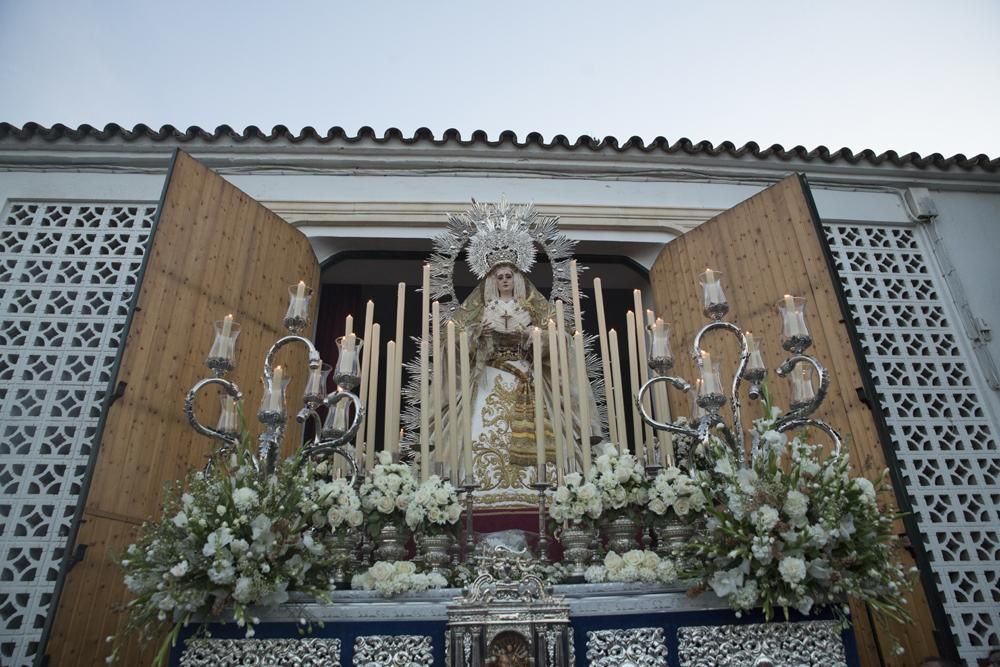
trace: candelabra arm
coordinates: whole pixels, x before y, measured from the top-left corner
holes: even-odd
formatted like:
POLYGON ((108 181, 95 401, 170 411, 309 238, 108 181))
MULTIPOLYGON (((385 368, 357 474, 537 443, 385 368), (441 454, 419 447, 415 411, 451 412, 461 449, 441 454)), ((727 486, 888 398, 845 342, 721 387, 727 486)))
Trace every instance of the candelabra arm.
POLYGON ((822 420, 798 418, 780 420, 775 429, 780 432, 785 432, 798 428, 810 426, 820 429, 830 436, 834 444, 834 451, 839 452, 843 445, 843 441, 839 433, 830 425, 822 420))
POLYGON ((640 415, 644 422, 656 430, 665 431, 681 435, 692 436, 697 436, 697 431, 687 428, 677 426, 669 423, 657 421, 647 413, 642 402, 645 396, 654 384, 658 382, 666 382, 678 389, 685 392, 689 391, 691 387, 689 383, 678 377, 664 376, 652 377, 644 384, 635 398, 640 415))
POLYGON ((696 364, 700 369, 702 365, 702 351, 701 344, 703 336, 712 331, 717 330, 727 331, 736 336, 740 345, 740 359, 732 382, 730 399, 733 417, 734 429, 729 435, 730 444, 739 455, 742 462, 746 460, 745 444, 741 416, 740 388, 749 358, 749 347, 743 331, 733 323, 717 320, 704 325, 695 337, 692 352, 696 364))
POLYGON ((241 392, 236 384, 228 380, 218 377, 204 378, 196 383, 188 393, 185 399, 183 408, 189 425, 200 434, 223 442, 224 443, 214 454, 212 458, 237 446, 240 440, 238 434, 222 432, 204 425, 199 422, 194 412, 194 401, 197 394, 204 388, 213 384, 221 386, 236 403, 241 404, 243 397, 241 392))
POLYGON ((329 394, 323 399, 323 404, 333 410, 338 402, 349 399, 355 406, 355 416, 350 426, 343 433, 333 436, 325 437, 322 430, 322 424, 317 424, 317 435, 312 444, 303 447, 303 456, 311 458, 315 458, 338 455, 346 459, 350 464, 352 471, 352 483, 358 477, 359 471, 357 462, 344 445, 353 441, 365 417, 365 410, 360 400, 355 394, 345 391, 337 391, 329 394))
POLYGON ((310 370, 315 370, 321 367, 322 362, 318 351, 310 340, 304 337, 297 335, 289 335, 281 338, 272 345, 265 356, 264 365, 264 376, 267 381, 271 380, 273 376, 272 370, 274 357, 279 349, 293 342, 298 342, 305 345, 308 350, 309 360, 308 364, 310 370))
MULTIPOLYGON (((296 421, 300 424, 305 424, 305 422, 311 419, 313 423, 314 430, 313 445, 319 442, 322 427, 322 419, 316 409, 317 406, 313 404, 307 404, 296 414, 296 421)), ((302 447, 303 449, 309 446, 305 441, 305 431, 303 428, 303 440, 302 447)))
POLYGON ((814 395, 813 399, 794 409, 790 409, 776 424, 780 425, 785 421, 804 419, 814 412, 824 401, 829 389, 830 381, 829 373, 815 358, 805 355, 794 355, 783 362, 776 371, 778 375, 783 377, 790 373, 798 363, 807 363, 813 366, 820 379, 820 384, 814 395))
POLYGON ((284 430, 284 424, 277 425, 271 424, 262 432, 259 438, 259 443, 257 464, 258 468, 268 472, 273 471, 275 462, 283 440, 284 430))
POLYGON ((697 428, 695 432, 696 438, 701 442, 707 441, 713 428, 721 431, 723 441, 738 458, 738 460, 743 461, 745 456, 741 446, 737 441, 732 432, 718 414, 709 413, 701 417, 697 423, 697 428))

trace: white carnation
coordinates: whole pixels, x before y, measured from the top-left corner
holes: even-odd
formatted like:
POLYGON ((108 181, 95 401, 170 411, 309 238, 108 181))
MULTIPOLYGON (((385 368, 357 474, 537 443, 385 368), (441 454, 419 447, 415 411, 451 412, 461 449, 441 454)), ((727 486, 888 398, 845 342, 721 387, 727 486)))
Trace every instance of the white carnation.
POLYGON ((787 583, 794 586, 804 580, 807 572, 805 563, 803 559, 791 556, 781 558, 778 569, 783 580, 787 583))

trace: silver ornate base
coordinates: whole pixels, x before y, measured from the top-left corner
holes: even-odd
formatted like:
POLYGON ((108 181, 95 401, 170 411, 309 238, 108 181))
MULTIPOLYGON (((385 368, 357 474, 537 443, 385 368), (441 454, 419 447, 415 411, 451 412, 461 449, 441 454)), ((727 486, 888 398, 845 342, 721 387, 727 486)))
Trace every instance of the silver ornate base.
POLYGON ((583 581, 586 569, 589 565, 594 552, 591 548, 591 543, 593 539, 593 530, 577 526, 570 526, 561 531, 559 539, 563 546, 564 559, 572 563, 572 569, 569 577, 570 581, 583 581))
POLYGON ((386 524, 382 528, 378 537, 376 538, 375 559, 379 561, 396 561, 403 560, 406 554, 405 544, 409 536, 402 530, 396 526, 391 524, 386 524))
POLYGON ((671 517, 660 517, 654 525, 657 542, 656 551, 658 555, 676 560, 680 558, 681 549, 694 534, 694 527, 671 517))
POLYGON ((453 540, 450 534, 420 534, 417 539, 419 552, 424 564, 429 567, 431 572, 444 575, 450 561, 449 550, 453 540))
POLYGON ((605 534, 607 542, 607 550, 614 551, 618 554, 622 554, 637 548, 636 537, 639 529, 635 520, 629 517, 620 517, 608 522, 605 526, 605 534))

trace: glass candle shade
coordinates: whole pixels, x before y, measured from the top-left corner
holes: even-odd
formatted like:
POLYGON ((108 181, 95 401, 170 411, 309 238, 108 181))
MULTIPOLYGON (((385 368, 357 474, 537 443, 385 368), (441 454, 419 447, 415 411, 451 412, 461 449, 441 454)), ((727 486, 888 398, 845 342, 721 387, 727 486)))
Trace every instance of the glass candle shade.
POLYGON ((239 433, 239 417, 237 403, 230 395, 227 394, 220 396, 220 416, 216 426, 216 430, 222 433, 232 435, 239 433))
POLYGON ((273 374, 271 379, 263 378, 264 388, 264 394, 261 405, 260 412, 275 412, 286 413, 285 392, 291 378, 284 373, 284 369, 280 366, 276 366, 273 370, 273 374))
POLYGON ((695 422, 707 414, 705 409, 702 408, 698 403, 698 397, 703 395, 703 380, 698 377, 695 381, 694 391, 691 394, 691 409, 692 421, 695 422))
POLYGON ((296 285, 292 285, 288 287, 290 299, 289 306, 285 318, 287 320, 299 320, 303 322, 308 320, 309 305, 313 290, 301 281, 296 285))
POLYGON ((219 364, 225 362, 229 369, 233 369, 235 356, 235 344, 240 331, 240 324, 233 321, 232 314, 221 320, 214 322, 215 334, 214 340, 206 361, 210 368, 213 368, 213 363, 219 364))
POLYGON ((755 337, 749 332, 745 332, 746 340, 749 353, 749 356, 746 368, 747 371, 758 371, 767 370, 760 350, 760 339, 755 337))
POLYGON ((322 431, 323 438, 338 438, 345 434, 349 426, 348 413, 351 402, 347 400, 340 400, 331 407, 323 424, 322 431))
POLYGON ((810 402, 815 398, 815 392, 813 386, 813 368, 809 365, 800 363, 793 370, 790 375, 791 385, 791 406, 797 407, 810 402))
POLYGON ((702 351, 702 362, 700 366, 701 383, 699 387, 700 391, 698 395, 723 394, 720 376, 720 363, 713 360, 709 353, 702 351))
POLYGON ((789 295, 785 295, 782 300, 778 302, 777 306, 782 319, 782 334, 785 339, 790 339, 796 337, 807 337, 810 335, 806 324, 804 311, 806 302, 806 299, 789 295))
POLYGON ((658 370, 662 367, 669 369, 673 360, 669 336, 670 332, 669 327, 662 319, 657 318, 654 324, 647 327, 648 353, 648 362, 651 369, 658 370))
POLYGON ((334 380, 338 386, 347 389, 353 389, 360 382, 360 353, 363 343, 362 339, 352 333, 337 338, 336 343, 338 350, 338 355, 334 380))
POLYGON ((329 375, 332 371, 332 367, 328 364, 322 363, 319 368, 310 370, 303 394, 303 400, 307 402, 320 403, 327 395, 327 383, 329 375))
POLYGON ((721 286, 721 278, 723 274, 708 268, 699 275, 699 282, 702 287, 703 293, 703 307, 707 309, 711 306, 726 303, 726 299, 721 286))

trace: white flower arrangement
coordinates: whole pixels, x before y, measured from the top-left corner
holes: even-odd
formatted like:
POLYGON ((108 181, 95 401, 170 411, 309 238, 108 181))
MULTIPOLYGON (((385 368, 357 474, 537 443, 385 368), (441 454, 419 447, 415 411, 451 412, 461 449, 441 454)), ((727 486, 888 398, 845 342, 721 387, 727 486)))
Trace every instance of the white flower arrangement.
POLYGON ((674 466, 670 466, 660 470, 649 489, 647 509, 658 516, 666 516, 670 514, 681 520, 689 520, 704 510, 706 503, 706 497, 698 481, 674 466))
POLYGON ((775 412, 769 412, 772 418, 756 422, 752 433, 755 455, 749 468, 741 467, 727 447, 710 442, 716 461, 713 471, 699 473, 708 496, 706 529, 687 544, 685 553, 694 567, 688 574, 700 581, 699 588, 710 588, 740 613, 761 606, 770 621, 776 608, 794 608, 806 616, 819 607, 831 607, 845 626, 848 622, 842 603, 845 596, 855 597, 896 622, 908 622, 904 593, 909 587, 908 575, 897 559, 898 541, 892 526, 898 514, 880 511, 876 496, 884 488, 886 472, 874 484, 865 478, 851 478, 847 451, 834 452, 824 457, 819 446, 806 443, 802 434, 790 441, 772 428, 775 412))
POLYGON ((591 468, 589 479, 600 492, 604 518, 613 518, 617 515, 624 515, 641 510, 648 502, 649 490, 644 467, 628 452, 619 453, 615 447, 609 445, 602 454, 595 459, 591 468))
MULTIPOLYGON (((119 560, 127 589, 134 595, 118 638, 138 634, 146 638, 166 635, 153 664, 164 664, 181 628, 197 616, 216 616, 230 606, 235 620, 252 638, 257 620, 247 614, 248 607, 282 604, 292 591, 304 592, 321 600, 329 600, 332 585, 328 574, 332 563, 329 546, 331 531, 317 528, 301 508, 314 505, 312 494, 318 484, 312 464, 297 457, 282 461, 271 474, 256 470, 249 453, 252 444, 246 439, 228 459, 217 462, 207 473, 192 472, 185 482, 167 485, 161 519, 143 525, 136 540, 119 560)), ((108 661, 116 661, 120 647, 116 644, 108 661)))
POLYGON ((671 583, 677 581, 677 569, 672 561, 661 557, 653 551, 645 550, 631 550, 621 555, 613 551, 607 552, 603 564, 590 566, 584 573, 585 580, 592 583, 617 582, 638 582, 651 583, 656 582, 671 583))
POLYGON ((420 573, 416 571, 416 566, 411 561, 377 561, 367 571, 357 574, 352 578, 351 585, 352 589, 374 591, 385 597, 391 597, 402 593, 423 591, 434 588, 442 588, 447 587, 447 581, 442 575, 433 572, 427 573, 420 573))
POLYGON ((448 480, 442 480, 438 475, 433 475, 419 485, 406 509, 405 518, 407 526, 414 531, 420 530, 425 533, 439 533, 457 524, 462 514, 462 506, 459 501, 457 489, 448 480))
POLYGON ((374 466, 371 476, 362 485, 359 493, 362 507, 366 514, 369 533, 373 536, 377 535, 385 523, 392 523, 401 527, 405 521, 405 512, 417 489, 417 483, 409 466, 401 463, 393 463, 391 455, 383 451, 378 454, 378 463, 374 466))
POLYGON ((347 480, 338 478, 330 481, 320 479, 313 482, 308 489, 299 510, 311 518, 312 525, 317 529, 325 528, 334 531, 344 528, 358 528, 364 521, 359 495, 347 480))
POLYGON ((598 519, 602 513, 602 507, 601 495, 597 488, 592 482, 584 480, 583 475, 577 472, 573 472, 565 475, 563 484, 556 487, 552 495, 548 510, 550 518, 559 525, 568 522, 576 524, 586 524, 598 519))

